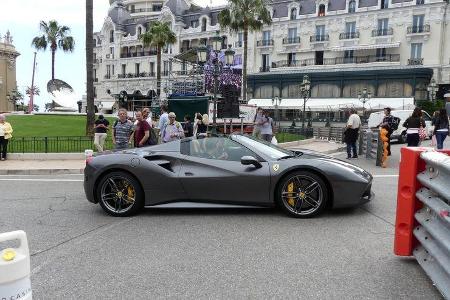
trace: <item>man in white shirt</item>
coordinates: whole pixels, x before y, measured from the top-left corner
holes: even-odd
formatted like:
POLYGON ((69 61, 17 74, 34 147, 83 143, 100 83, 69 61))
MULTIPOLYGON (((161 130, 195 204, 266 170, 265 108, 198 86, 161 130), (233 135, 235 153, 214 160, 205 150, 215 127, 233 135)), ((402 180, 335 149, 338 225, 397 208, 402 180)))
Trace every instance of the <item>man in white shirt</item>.
POLYGON ((358 158, 356 146, 356 142, 358 138, 359 131, 360 125, 361 127, 361 122, 360 118, 355 109, 352 108, 350 111, 351 114, 348 120, 347 125, 345 132, 345 136, 344 141, 346 142, 347 146, 347 159, 354 158, 358 158))
POLYGON ((169 123, 168 109, 166 105, 161 105, 160 110, 161 108, 161 113, 159 121, 159 125, 158 127, 160 131, 160 134, 161 138, 163 137, 162 132, 166 125, 167 124, 169 123))

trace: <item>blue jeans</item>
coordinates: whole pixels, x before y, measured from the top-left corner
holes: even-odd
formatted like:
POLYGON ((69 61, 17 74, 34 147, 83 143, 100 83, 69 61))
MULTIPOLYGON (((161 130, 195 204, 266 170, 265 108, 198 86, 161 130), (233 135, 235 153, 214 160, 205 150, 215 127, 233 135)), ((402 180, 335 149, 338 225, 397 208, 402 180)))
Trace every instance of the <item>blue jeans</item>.
POLYGON ((351 143, 347 143, 347 151, 348 157, 351 157, 352 155, 352 151, 353 153, 353 157, 357 157, 357 155, 356 142, 349 142, 351 143))
POLYGON ((443 149, 443 144, 448 134, 448 131, 436 131, 436 135, 437 149, 443 149))

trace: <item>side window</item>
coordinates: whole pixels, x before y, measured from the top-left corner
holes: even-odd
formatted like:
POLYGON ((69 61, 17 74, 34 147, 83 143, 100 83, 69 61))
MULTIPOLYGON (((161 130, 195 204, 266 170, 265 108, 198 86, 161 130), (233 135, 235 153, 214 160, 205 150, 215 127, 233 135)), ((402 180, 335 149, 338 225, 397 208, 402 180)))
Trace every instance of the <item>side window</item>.
POLYGON ((221 160, 234 161, 240 162, 242 156, 256 156, 254 153, 238 143, 228 138, 214 137, 208 137, 210 138, 196 139, 186 141, 186 145, 182 146, 182 154, 200 158, 221 160))

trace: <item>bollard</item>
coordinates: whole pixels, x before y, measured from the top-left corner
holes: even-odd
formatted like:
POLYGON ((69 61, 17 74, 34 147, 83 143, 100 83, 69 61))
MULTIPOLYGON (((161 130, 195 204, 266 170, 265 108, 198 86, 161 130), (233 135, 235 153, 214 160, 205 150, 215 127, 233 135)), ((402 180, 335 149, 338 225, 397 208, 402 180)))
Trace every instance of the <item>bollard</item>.
POLYGON ((4 242, 16 240, 20 240, 20 244, 19 248, 14 248, 0 249, 0 299, 13 299, 32 300, 32 293, 30 275, 30 260, 28 244, 26 234, 24 231, 15 231, 6 233, 0 234, 0 242, 4 242))

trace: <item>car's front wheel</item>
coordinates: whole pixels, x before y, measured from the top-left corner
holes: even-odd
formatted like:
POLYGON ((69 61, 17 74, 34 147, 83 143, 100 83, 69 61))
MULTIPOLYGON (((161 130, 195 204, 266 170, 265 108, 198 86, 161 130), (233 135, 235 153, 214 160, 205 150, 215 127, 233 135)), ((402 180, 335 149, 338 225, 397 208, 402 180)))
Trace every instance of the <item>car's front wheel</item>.
POLYGON ((306 218, 315 216, 322 212, 326 206, 328 198, 328 191, 325 182, 317 175, 308 171, 297 171, 286 176, 278 186, 277 191, 277 198, 279 206, 290 216, 301 218, 306 218))
POLYGON ((126 172, 117 171, 106 174, 100 181, 96 188, 96 193, 102 208, 109 214, 115 216, 129 216, 137 213, 143 208, 144 200, 144 194, 138 181, 126 172))

